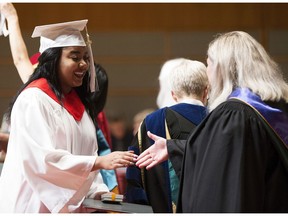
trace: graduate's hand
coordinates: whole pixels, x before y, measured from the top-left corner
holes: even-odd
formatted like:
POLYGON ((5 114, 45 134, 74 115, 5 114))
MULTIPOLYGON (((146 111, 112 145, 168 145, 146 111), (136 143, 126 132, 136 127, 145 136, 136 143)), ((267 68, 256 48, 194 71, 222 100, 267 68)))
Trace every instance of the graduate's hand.
POLYGON ((136 165, 137 166, 140 168, 146 167, 147 170, 151 169, 151 168, 160 163, 168 159, 168 152, 166 144, 166 139, 163 138, 151 133, 151 132, 148 131, 147 133, 148 137, 155 141, 155 143, 138 156, 137 160, 136 165))
POLYGON ((138 156, 132 151, 115 151, 103 156, 98 156, 95 162, 93 170, 102 169, 110 170, 122 167, 126 167, 129 166, 134 165, 136 161, 138 156))

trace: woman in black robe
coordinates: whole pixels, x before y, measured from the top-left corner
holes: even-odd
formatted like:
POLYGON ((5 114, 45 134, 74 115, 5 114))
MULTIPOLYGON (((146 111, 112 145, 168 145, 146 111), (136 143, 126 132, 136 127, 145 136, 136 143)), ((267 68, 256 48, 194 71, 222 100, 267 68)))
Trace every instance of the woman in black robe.
MULTIPOLYGON (((200 213, 233 212, 268 213, 288 212, 288 115, 288 87, 277 65, 268 55, 262 46, 248 34, 244 32, 237 31, 220 35, 211 42, 208 49, 207 72, 211 86, 211 91, 209 95, 209 109, 210 113, 189 137, 187 142, 183 160, 179 194, 177 212, 195 212, 200 213)), ((156 143, 164 140, 156 137, 156 143)), ((174 142, 170 139, 167 144, 174 142)))

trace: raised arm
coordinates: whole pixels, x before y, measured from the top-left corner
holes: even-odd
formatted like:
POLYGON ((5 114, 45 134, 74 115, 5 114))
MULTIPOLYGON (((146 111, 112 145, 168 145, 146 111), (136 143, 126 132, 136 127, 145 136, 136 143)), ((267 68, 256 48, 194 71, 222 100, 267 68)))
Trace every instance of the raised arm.
POLYGON ((6 18, 8 23, 9 37, 10 47, 13 59, 14 64, 16 67, 20 77, 24 84, 27 81, 32 73, 33 73, 34 69, 29 59, 29 57, 26 46, 21 33, 17 12, 12 3, 2 3, 0 4, 0 8, 1 14, 3 14, 6 18))

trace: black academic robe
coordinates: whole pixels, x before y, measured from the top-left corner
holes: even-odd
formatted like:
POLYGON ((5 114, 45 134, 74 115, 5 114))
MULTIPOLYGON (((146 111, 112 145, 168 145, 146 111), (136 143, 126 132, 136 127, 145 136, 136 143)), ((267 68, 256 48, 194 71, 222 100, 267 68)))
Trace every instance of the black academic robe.
MULTIPOLYGON (((184 155, 178 202, 177 208, 177 212, 182 213, 193 212, 198 213, 239 212, 260 213, 267 212, 271 213, 282 212, 288 212, 288 173, 272 143, 272 139, 268 134, 259 118, 251 107, 239 101, 228 100, 220 105, 213 111, 208 116, 194 131, 188 138, 184 155)), ((287 104, 283 103, 273 104, 280 107, 287 113, 287 104)))
MULTIPOLYGON (((130 148, 137 154, 140 153, 139 148, 143 151, 150 147, 154 143, 147 135, 148 130, 159 136, 165 137, 165 127, 164 120, 166 119, 168 128, 170 133, 170 136, 175 139, 186 139, 195 126, 199 124, 207 114, 206 108, 201 106, 188 104, 178 104, 169 108, 164 108, 156 111, 145 118, 141 126, 141 139, 142 137, 141 148, 139 146, 138 133, 135 137, 130 148)), ((158 165, 147 171, 146 169, 142 169, 142 173, 137 166, 128 167, 126 172, 127 186, 126 195, 125 193, 126 202, 141 204, 151 205, 155 213, 165 213, 172 212, 171 196, 168 165, 167 161, 158 165)), ((177 173, 181 172, 178 167, 175 171, 177 173)))

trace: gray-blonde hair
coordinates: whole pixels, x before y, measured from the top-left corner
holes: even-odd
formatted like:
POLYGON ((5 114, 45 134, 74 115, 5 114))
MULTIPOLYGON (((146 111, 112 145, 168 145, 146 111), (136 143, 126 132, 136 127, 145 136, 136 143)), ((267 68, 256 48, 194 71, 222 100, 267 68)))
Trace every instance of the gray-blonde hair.
POLYGON ((182 58, 180 63, 176 66, 173 69, 173 73, 171 73, 170 77, 171 89, 175 94, 177 97, 181 98, 184 96, 191 96, 191 95, 195 96, 200 97, 203 95, 204 91, 208 86, 208 78, 206 72, 206 66, 201 62, 193 60, 182 58))
POLYGON ((256 41, 255 39, 245 32, 238 31, 231 32, 219 35, 209 44, 208 53, 208 57, 212 63, 212 70, 210 82, 211 90, 209 97, 209 109, 212 110, 217 107, 220 103, 224 102, 236 87, 248 88, 253 92, 259 95, 263 101, 278 101, 282 99, 288 102, 288 85, 284 80, 283 75, 277 63, 272 60, 261 44, 256 41))
POLYGON ((171 94, 171 85, 169 79, 174 67, 180 63, 182 59, 183 58, 177 58, 173 59, 170 59, 168 60, 162 65, 161 70, 159 76, 159 87, 160 87, 157 98, 157 104, 158 108, 162 108, 167 106, 171 106, 175 104, 177 104, 176 103, 171 94))

